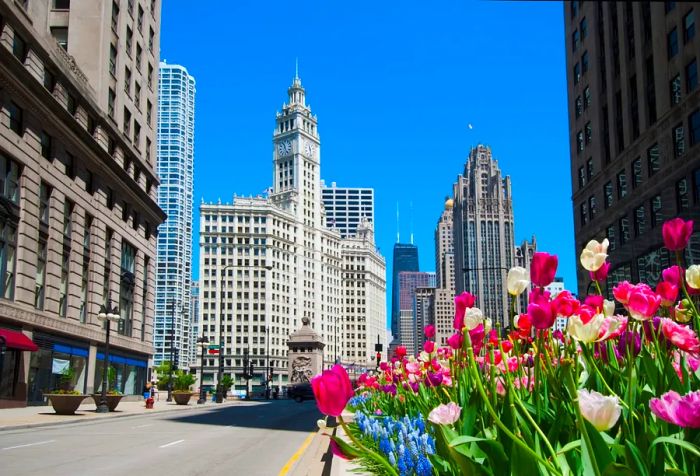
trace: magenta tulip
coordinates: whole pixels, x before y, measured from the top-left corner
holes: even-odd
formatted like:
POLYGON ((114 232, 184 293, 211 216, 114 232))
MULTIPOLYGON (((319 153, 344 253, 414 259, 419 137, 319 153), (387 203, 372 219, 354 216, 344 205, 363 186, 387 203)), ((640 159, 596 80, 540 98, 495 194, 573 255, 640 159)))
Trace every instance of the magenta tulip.
POLYGON ((665 307, 670 307, 674 305, 678 297, 679 289, 677 285, 664 281, 658 283, 656 288, 656 292, 661 298, 661 305, 665 307))
POLYGON ((457 332, 451 336, 447 339, 448 345, 453 349, 457 350, 461 349, 462 346, 464 341, 464 338, 461 332, 457 332))
POLYGON ((606 280, 611 266, 609 262, 605 262, 598 270, 589 272, 591 280, 600 282, 604 282, 606 280))
POLYGON ((685 221, 680 218, 675 218, 665 222, 662 228, 662 233, 665 246, 669 251, 679 251, 684 249, 687 245, 693 230, 693 220, 685 221))
POLYGON ((556 255, 550 255, 549 253, 541 252, 536 252, 533 256, 530 270, 531 282, 536 285, 543 287, 549 285, 554 279, 558 264, 558 259, 556 255))
POLYGON ((455 316, 453 324, 453 327, 459 331, 461 331, 464 326, 464 317, 466 309, 473 307, 476 301, 476 297, 473 295, 465 291, 459 295, 454 298, 455 306, 455 316))
POLYGON ((424 332, 426 337, 429 338, 433 338, 435 335, 435 326, 431 324, 426 326, 425 325, 424 332))
POLYGON ((670 423, 686 428, 700 428, 700 391, 691 392, 683 396, 674 391, 670 391, 657 398, 652 398, 649 403, 651 411, 660 418, 670 423))
POLYGON ((426 353, 430 354, 434 352, 435 348, 435 342, 433 341, 428 340, 424 342, 424 344, 423 348, 426 353))
POLYGON ((334 365, 330 370, 326 370, 312 378, 311 384, 318 408, 324 414, 336 417, 340 415, 354 394, 351 382, 345 369, 340 365, 334 365))

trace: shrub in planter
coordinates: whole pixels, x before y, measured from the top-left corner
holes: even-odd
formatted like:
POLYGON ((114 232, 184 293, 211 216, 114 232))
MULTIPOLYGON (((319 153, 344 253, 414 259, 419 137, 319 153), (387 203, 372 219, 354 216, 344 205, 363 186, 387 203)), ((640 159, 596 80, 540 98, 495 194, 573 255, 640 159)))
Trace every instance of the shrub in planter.
POLYGON ((190 387, 195 383, 195 379, 194 375, 178 370, 173 380, 173 396, 177 404, 181 405, 185 405, 189 403, 189 401, 193 394, 190 387))
POLYGON ((44 394, 49 400, 55 412, 61 415, 70 415, 74 414, 86 396, 74 389, 74 384, 75 372, 71 367, 67 367, 61 374, 57 384, 57 388, 50 393, 44 394))

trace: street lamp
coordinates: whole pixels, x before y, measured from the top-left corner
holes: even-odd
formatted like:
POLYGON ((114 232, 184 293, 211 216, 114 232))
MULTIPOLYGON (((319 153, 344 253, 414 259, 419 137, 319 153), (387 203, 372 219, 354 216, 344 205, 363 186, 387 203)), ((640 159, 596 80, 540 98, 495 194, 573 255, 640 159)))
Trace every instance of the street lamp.
POLYGON ((204 367, 204 363, 205 351, 206 345, 209 341, 208 337, 204 336, 197 339, 197 343, 201 344, 201 354, 200 377, 200 397, 197 403, 200 404, 204 404, 206 401, 204 388, 203 381, 204 374, 203 373, 204 367))
POLYGON ((111 321, 119 322, 121 318, 118 308, 116 306, 112 307, 111 300, 108 300, 106 305, 102 305, 97 316, 99 320, 107 323, 106 331, 102 387, 100 403, 97 407, 97 413, 108 413, 109 410, 106 399, 108 380, 109 354, 109 344, 111 321))
POLYGON ((172 402, 173 378, 173 372, 175 364, 174 362, 175 326, 175 306, 176 308, 175 298, 173 297, 171 301, 171 324, 169 340, 170 340, 170 355, 169 359, 170 363, 169 368, 169 372, 167 402, 172 402))

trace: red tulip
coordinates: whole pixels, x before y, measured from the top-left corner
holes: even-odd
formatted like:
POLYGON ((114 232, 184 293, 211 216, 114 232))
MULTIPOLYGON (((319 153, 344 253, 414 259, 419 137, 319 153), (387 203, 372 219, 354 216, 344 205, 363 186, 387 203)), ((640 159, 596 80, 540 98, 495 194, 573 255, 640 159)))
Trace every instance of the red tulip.
POLYGON ((425 325, 424 332, 426 337, 429 338, 433 338, 435 335, 435 326, 431 324, 426 326, 425 325))
POLYGON ((541 252, 536 252, 533 256, 530 270, 531 282, 536 285, 543 287, 549 285, 554 279, 558 264, 558 259, 556 255, 550 255, 549 253, 541 252))
POLYGON ((405 346, 398 346, 395 351, 395 355, 400 359, 402 359, 406 356, 407 352, 407 350, 405 346))
POLYGON ((591 280, 601 282, 605 281, 608 275, 611 266, 609 262, 605 262, 598 270, 589 272, 591 280))
POLYGON ((663 281, 658 284, 656 288, 656 292, 661 298, 661 305, 665 307, 673 306, 677 299, 679 290, 678 286, 669 282, 663 281))
POLYGON ((467 308, 473 307, 476 301, 476 297, 473 295, 465 291, 459 295, 454 298, 455 306, 455 316, 453 324, 453 327, 459 331, 461 331, 464 326, 464 315, 467 308))
POLYGON ((669 251, 679 251, 684 249, 687 245, 693 230, 693 220, 685 221, 680 218, 675 218, 665 222, 662 228, 662 233, 665 246, 669 251))
POLYGON ((424 346, 423 347, 425 352, 426 352, 429 354, 433 353, 435 349, 435 343, 436 342, 427 340, 427 341, 424 342, 424 346))
POLYGON ((603 296, 599 295, 588 295, 583 303, 593 308, 597 312, 602 312, 604 300, 603 296))
POLYGON ((558 316, 569 317, 573 314, 576 314, 581 304, 569 291, 566 290, 559 293, 552 301, 552 305, 555 311, 558 316))
POLYGON ((462 347, 464 340, 464 338, 461 332, 457 332, 448 338, 447 341, 449 345, 452 349, 458 350, 462 347))
POLYGON ((312 378, 311 384, 319 410, 324 414, 337 417, 341 414, 350 399, 354 394, 351 382, 345 369, 340 365, 335 364, 330 370, 326 370, 312 378))

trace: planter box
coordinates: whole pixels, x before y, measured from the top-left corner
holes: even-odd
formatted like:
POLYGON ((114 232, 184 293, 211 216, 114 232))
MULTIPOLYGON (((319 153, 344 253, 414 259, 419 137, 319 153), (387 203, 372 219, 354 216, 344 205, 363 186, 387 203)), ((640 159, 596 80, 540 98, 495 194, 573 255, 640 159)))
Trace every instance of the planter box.
POLYGON ((183 393, 173 392, 172 395, 175 401, 178 405, 188 405, 190 400, 194 394, 190 392, 183 393))
POLYGON ((48 397, 55 412, 60 415, 73 415, 83 401, 88 395, 78 395, 56 394, 44 394, 44 396, 48 397))
MULTIPOLYGON (((109 410, 111 412, 115 411, 116 408, 123 397, 123 395, 107 394, 106 397, 106 403, 109 410)), ((101 394, 92 394, 92 397, 95 403, 95 405, 99 407, 101 400, 101 394)))

